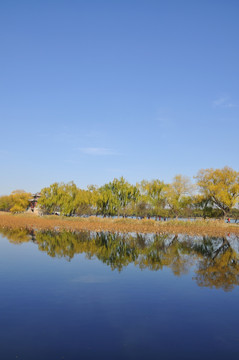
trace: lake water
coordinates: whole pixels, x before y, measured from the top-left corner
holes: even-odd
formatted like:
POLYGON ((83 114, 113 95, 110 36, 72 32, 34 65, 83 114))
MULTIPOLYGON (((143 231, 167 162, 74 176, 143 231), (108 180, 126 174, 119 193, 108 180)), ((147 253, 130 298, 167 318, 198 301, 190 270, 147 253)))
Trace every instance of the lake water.
POLYGON ((1 230, 0 235, 0 359, 40 360, 112 359, 238 359, 239 352, 239 237, 229 235, 225 238, 193 237, 178 235, 115 235, 107 233, 48 233, 1 230))

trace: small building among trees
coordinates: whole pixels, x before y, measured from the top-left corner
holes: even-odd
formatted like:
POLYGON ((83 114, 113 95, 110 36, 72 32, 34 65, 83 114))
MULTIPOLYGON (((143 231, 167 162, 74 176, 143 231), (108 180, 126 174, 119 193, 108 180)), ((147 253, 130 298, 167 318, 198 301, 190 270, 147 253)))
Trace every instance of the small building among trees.
POLYGON ((42 195, 38 192, 39 193, 32 194, 32 197, 33 198, 29 199, 29 210, 34 213, 38 213, 39 210, 37 205, 38 203, 38 201, 41 196, 42 195))

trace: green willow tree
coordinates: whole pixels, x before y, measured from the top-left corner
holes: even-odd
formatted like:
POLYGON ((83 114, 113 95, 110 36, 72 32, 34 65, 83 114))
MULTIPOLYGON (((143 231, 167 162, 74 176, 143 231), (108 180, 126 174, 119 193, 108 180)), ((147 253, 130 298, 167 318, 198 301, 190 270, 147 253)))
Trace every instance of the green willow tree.
POLYGON ((92 195, 89 190, 83 190, 78 188, 74 182, 70 182, 66 184, 62 183, 54 183, 48 187, 41 190, 41 197, 39 200, 39 204, 43 212, 48 214, 61 213, 61 215, 71 216, 75 214, 81 215, 86 213, 90 213, 93 205, 92 195))
POLYGON ((139 197, 139 191, 136 186, 134 186, 129 183, 122 177, 119 179, 114 179, 112 183, 110 181, 109 186, 110 187, 112 192, 116 198, 118 203, 118 207, 117 212, 118 215, 123 215, 125 218, 128 208, 129 204, 135 204, 137 201, 139 197))
POLYGON ((165 210, 166 200, 165 194, 166 186, 164 182, 157 179, 153 179, 155 180, 149 181, 143 180, 138 186, 142 195, 147 203, 150 204, 151 210, 153 213, 153 215, 159 216, 165 214, 165 210))
POLYGON ((105 184, 105 185, 99 188, 98 191, 96 199, 97 213, 102 215, 105 216, 112 216, 117 215, 119 207, 120 206, 118 198, 116 196, 112 191, 111 185, 109 184, 105 184))
POLYGON ((50 214, 58 212, 62 211, 61 210, 61 204, 62 188, 62 184, 57 183, 53 183, 48 187, 43 188, 41 191, 41 196, 38 202, 40 207, 44 214, 45 213, 50 214))
POLYGON ((110 215, 108 216, 121 215, 126 216, 127 212, 129 208, 132 203, 136 203, 139 196, 139 192, 137 188, 129 183, 122 177, 119 179, 115 179, 111 182, 110 182, 99 188, 94 187, 92 190, 96 192, 96 199, 97 213, 101 214, 101 215, 105 216, 110 215))

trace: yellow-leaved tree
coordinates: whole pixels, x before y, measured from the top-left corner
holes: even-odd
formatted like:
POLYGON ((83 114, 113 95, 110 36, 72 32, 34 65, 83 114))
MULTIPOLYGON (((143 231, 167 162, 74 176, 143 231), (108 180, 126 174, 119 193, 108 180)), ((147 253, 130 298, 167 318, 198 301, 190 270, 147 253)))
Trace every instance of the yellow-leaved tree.
POLYGON ((29 200, 31 196, 31 194, 29 193, 27 193, 23 190, 16 190, 11 193, 10 197, 12 201, 12 206, 9 210, 13 213, 18 213, 26 211, 29 205, 29 200))
POLYGON ((225 168, 219 169, 201 169, 198 173, 196 177, 198 186, 201 193, 205 198, 210 200, 213 204, 223 212, 224 217, 226 217, 233 207, 237 206, 239 199, 239 172, 238 172, 227 166, 223 167, 225 168))
POLYGON ((174 177, 172 183, 167 185, 166 189, 165 189, 167 204, 170 210, 171 215, 175 216, 177 218, 191 204, 191 194, 193 191, 193 187, 191 183, 189 178, 181 175, 179 174, 174 177))

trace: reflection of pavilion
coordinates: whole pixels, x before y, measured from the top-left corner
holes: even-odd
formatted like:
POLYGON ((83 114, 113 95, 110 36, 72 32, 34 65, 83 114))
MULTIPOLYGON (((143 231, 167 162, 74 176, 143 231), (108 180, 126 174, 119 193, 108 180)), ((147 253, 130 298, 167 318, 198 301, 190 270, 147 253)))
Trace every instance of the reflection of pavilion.
POLYGON ((41 196, 42 195, 38 192, 39 193, 32 194, 32 198, 30 199, 29 200, 29 211, 36 213, 38 212, 38 208, 37 206, 38 200, 41 196))

